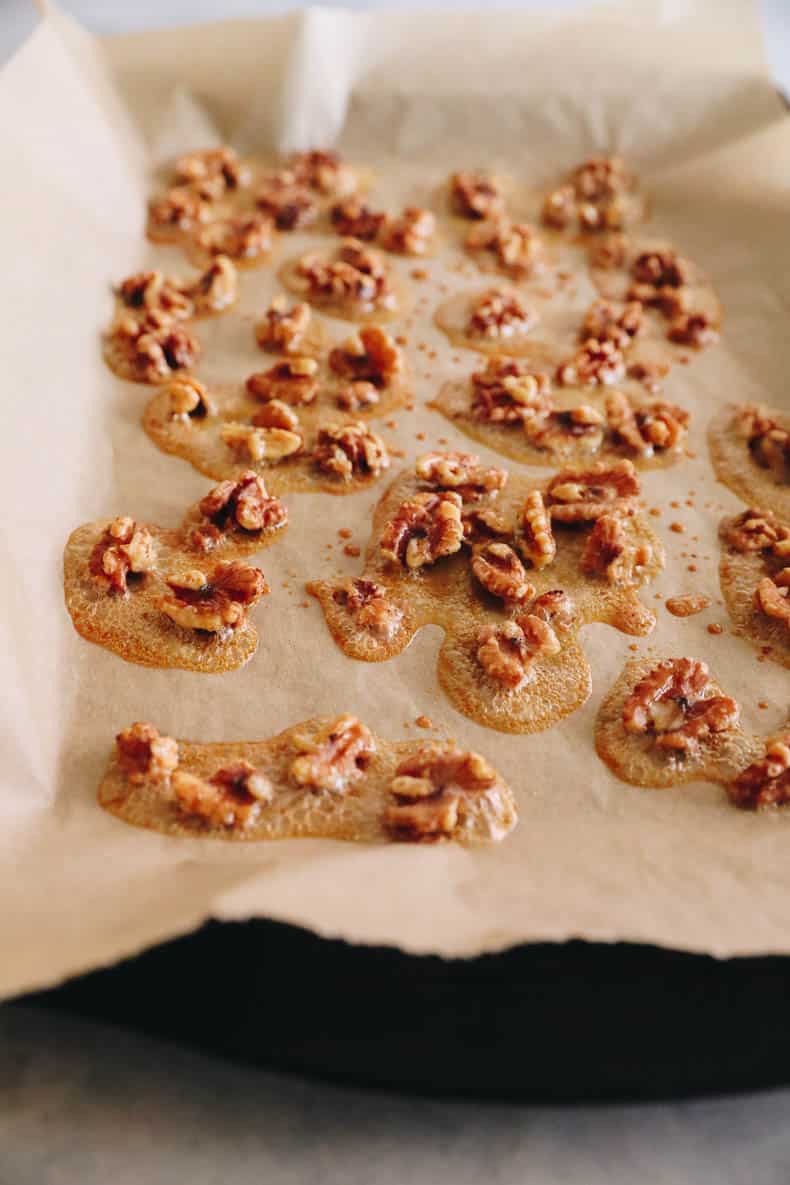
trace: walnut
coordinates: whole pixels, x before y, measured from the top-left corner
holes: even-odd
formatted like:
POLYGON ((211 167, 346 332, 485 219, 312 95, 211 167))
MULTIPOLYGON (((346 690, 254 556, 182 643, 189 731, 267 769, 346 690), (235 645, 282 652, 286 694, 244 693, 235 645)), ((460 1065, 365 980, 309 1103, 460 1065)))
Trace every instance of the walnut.
POLYGON ((505 486, 508 476, 507 471, 496 467, 487 468, 481 465, 478 455, 460 452, 432 452, 419 457, 415 466, 416 477, 436 489, 455 490, 461 497, 463 502, 476 500, 487 495, 496 496, 505 486))
POLYGON ((524 423, 533 418, 545 417, 552 410, 551 382, 547 374, 531 371, 527 363, 516 359, 490 358, 483 370, 473 373, 471 377, 471 413, 476 419, 490 423, 524 423))
POLYGON ((614 231, 620 230, 625 226, 627 212, 626 207, 620 199, 615 197, 609 200, 597 202, 577 202, 577 213, 580 229, 587 232, 614 231))
POLYGON ((632 267, 633 280, 638 284, 646 285, 656 289, 667 287, 672 288, 682 288, 689 282, 689 267, 686 261, 671 249, 647 251, 637 255, 632 267))
POLYGON ((205 386, 191 376, 185 376, 169 383, 166 389, 170 418, 185 423, 189 423, 191 419, 202 418, 215 414, 216 407, 205 386))
POLYGON ((545 505, 543 496, 539 490, 532 490, 527 495, 522 512, 521 525, 516 537, 517 546, 523 557, 536 569, 541 569, 551 564, 556 554, 556 541, 554 537, 550 516, 545 505))
POLYGON ((148 529, 138 524, 127 515, 113 520, 94 546, 89 559, 89 571, 94 580, 113 591, 126 594, 129 574, 141 574, 154 568, 155 558, 153 539, 148 529))
POLYGON ((567 182, 549 193, 544 201, 542 215, 544 223, 557 229, 567 229, 576 218, 583 231, 608 231, 620 229, 624 224, 626 211, 621 198, 635 183, 619 157, 593 157, 575 168, 567 182))
POLYGON ((380 400, 380 395, 375 385, 369 381, 352 381, 340 390, 336 396, 336 403, 338 407, 350 412, 356 412, 370 408, 378 404, 380 400))
POLYGON ((747 809, 757 809, 768 806, 782 806, 790 800, 790 733, 767 742, 764 757, 753 762, 742 771, 726 788, 730 799, 736 806, 747 809))
POLYGON ((176 160, 175 167, 175 177, 179 182, 192 183, 201 183, 210 179, 221 178, 224 188, 235 189, 247 184, 248 172, 240 163, 234 150, 228 146, 221 146, 217 148, 198 151, 183 155, 176 160))
POLYGON ((375 211, 359 196, 353 195, 333 205, 330 211, 330 219, 333 227, 337 233, 345 237, 350 237, 363 241, 375 241, 387 217, 384 212, 375 211))
POLYGON ((590 267, 594 269, 605 270, 616 270, 621 268, 626 264, 628 241, 624 235, 617 233, 603 235, 590 245, 588 254, 590 267))
POLYGON ((426 254, 430 249, 436 229, 436 217, 430 210, 410 206, 404 208, 400 217, 386 220, 381 229, 379 237, 382 245, 386 250, 411 256, 420 256, 426 254))
POLYGON ((266 254, 272 249, 273 221, 265 214, 255 213, 220 219, 212 222, 197 232, 195 239, 200 248, 212 255, 224 255, 234 260, 251 260, 266 254))
POLYGON ((303 442, 300 434, 289 429, 258 427, 228 421, 221 429, 220 434, 222 441, 237 454, 245 456, 254 461, 264 460, 275 462, 296 454, 301 450, 303 442))
POLYGON ((190 531, 189 538, 191 545, 205 551, 210 550, 219 543, 227 531, 235 527, 248 532, 280 529, 287 523, 287 509, 279 499, 268 494, 263 479, 252 470, 247 470, 236 480, 223 481, 202 498, 196 506, 201 518, 190 531))
POLYGON ((319 252, 309 253, 301 258, 297 266, 296 276, 306 291, 316 297, 329 298, 365 307, 374 305, 379 308, 392 308, 395 299, 388 271, 383 259, 379 254, 367 248, 364 243, 352 238, 344 240, 329 259, 319 252))
POLYGON ((146 722, 137 722, 122 730, 116 737, 117 754, 119 767, 131 784, 140 784, 147 781, 158 782, 167 781, 178 766, 179 758, 178 742, 173 738, 161 735, 156 727, 146 722))
POLYGON ((207 781, 182 770, 172 777, 172 787, 175 804, 186 814, 196 816, 211 825, 241 830, 251 827, 259 817, 263 806, 271 802, 274 790, 269 779, 246 760, 240 760, 217 770, 207 781))
POLYGON ((535 598, 529 606, 529 614, 546 622, 556 631, 567 631, 577 622, 577 608, 571 596, 561 589, 552 589, 535 598))
POLYGON ((560 643, 551 625, 541 618, 530 613, 523 613, 515 619, 499 624, 490 624, 482 628, 477 635, 477 659, 489 678, 511 690, 519 689, 534 676, 535 665, 541 660, 558 653, 561 648, 560 643))
POLYGON ((255 326, 255 336, 258 345, 265 350, 288 353, 294 353, 299 347, 309 326, 311 318, 310 306, 302 301, 289 307, 285 296, 274 297, 263 317, 255 326))
POLYGON ((462 750, 450 742, 434 742, 421 747, 416 753, 407 757, 397 766, 390 787, 390 801, 384 809, 383 825, 398 838, 417 841, 433 841, 451 836, 463 819, 463 802, 465 797, 483 794, 496 784, 497 774, 486 760, 474 752, 462 750))
POLYGON ((571 469, 563 470, 552 478, 547 489, 546 499, 553 521, 564 523, 591 522, 605 514, 635 514, 640 487, 638 476, 630 460, 623 459, 610 464, 602 461, 586 469, 577 470, 571 469))
POLYGON ((534 227, 526 223, 514 223, 505 217, 482 222, 470 230, 465 241, 466 249, 471 252, 485 251, 491 253, 501 267, 519 278, 538 273, 544 269, 543 244, 534 227))
POLYGON ((580 338, 585 342, 589 339, 595 339, 600 342, 608 341, 621 351, 627 348, 643 329, 643 306, 637 301, 620 304, 602 299, 598 299, 592 304, 585 317, 580 338))
POLYGON ((296 153, 288 159, 287 166, 298 182, 326 195, 342 196, 356 190, 357 182, 353 169, 343 163, 339 155, 333 151, 312 149, 308 151, 296 153))
POLYGON ((344 792, 353 783, 363 777, 376 750, 375 741, 369 730, 354 716, 346 714, 331 721, 314 736, 294 736, 293 743, 299 755, 292 762, 289 772, 292 783, 315 792, 323 791, 344 792))
POLYGON ((528 582, 525 568, 511 546, 504 542, 492 541, 483 544, 476 548, 471 561, 471 568, 476 578, 491 595, 507 601, 519 602, 534 596, 536 588, 528 582))
POLYGON ((299 416, 292 408, 281 400, 272 399, 257 409, 251 418, 252 425, 256 427, 281 429, 301 437, 301 430, 299 416))
POLYGON ((387 388, 403 369, 403 357, 402 352, 391 336, 378 326, 366 326, 340 346, 332 349, 329 355, 329 366, 336 374, 353 381, 363 380, 380 388, 387 388))
POLYGON ((571 178, 577 196, 593 202, 616 196, 633 187, 634 181, 623 160, 617 156, 596 156, 588 159, 574 169, 571 178))
POLYGON ((463 525, 461 519, 462 499, 455 491, 442 491, 435 493, 417 493, 402 503, 385 526, 380 539, 380 551, 385 558, 412 570, 435 563, 439 558, 459 552, 463 542, 463 525))
POLYGON ((498 288, 490 288, 480 295, 471 306, 466 331, 470 337, 480 337, 490 339, 506 338, 521 334, 525 334, 535 325, 536 315, 518 291, 498 288))
POLYGON ((269 591, 262 571, 239 560, 217 563, 210 576, 196 569, 171 574, 165 579, 170 591, 161 598, 158 606, 166 616, 182 628, 223 634, 238 627, 245 619, 247 610, 269 591))
POLYGON ((769 551, 781 558, 787 555, 790 547, 790 527, 780 522, 771 510, 751 507, 726 523, 723 528, 722 533, 727 544, 742 553, 762 551, 769 551))
POLYGON ((683 754, 693 754, 698 750, 700 741, 711 735, 731 730, 739 719, 739 706, 731 697, 705 694, 711 689, 711 678, 707 665, 701 660, 682 658, 663 661, 639 681, 624 703, 622 714, 623 725, 626 731, 654 735, 656 747, 683 754))
POLYGON ((178 186, 170 189, 161 197, 152 201, 149 205, 149 219, 152 227, 162 230, 175 230, 188 231, 207 222, 211 212, 211 202, 191 187, 178 186))
POLYGON ((555 229, 565 229, 572 224, 576 216, 577 210, 576 195, 572 184, 564 184, 547 194, 544 200, 542 210, 542 220, 544 224, 555 229))
POLYGON ((354 620, 357 627, 368 632, 385 641, 389 640, 397 633, 403 618, 403 611, 387 597, 387 590, 376 582, 363 578, 355 578, 348 581, 333 593, 333 598, 337 604, 343 605, 354 620))
POLYGON ((741 405, 736 412, 735 425, 739 435, 746 439, 752 457, 757 464, 772 471, 778 481, 783 482, 788 481, 788 466, 790 466, 790 432, 780 427, 764 408, 754 405, 741 405))
POLYGON ((786 567, 773 578, 766 576, 758 584, 754 593, 754 606, 756 610, 774 619, 781 621, 790 629, 790 601, 788 597, 790 590, 790 567, 786 567))
POLYGON ((452 206, 455 212, 465 218, 485 220, 493 220, 503 215, 505 206, 504 197, 495 179, 490 173, 483 171, 461 171, 453 174, 450 179, 450 193, 452 206))
POLYGON ((572 360, 560 364, 557 370, 557 381, 562 385, 610 385, 625 377, 625 363, 622 352, 611 340, 600 341, 595 338, 589 338, 583 343, 572 360))
POLYGON ((581 568, 587 575, 604 575, 609 584, 617 586, 633 584, 641 571, 652 559, 652 548, 646 543, 630 543, 624 521, 619 515, 605 513, 595 521, 593 529, 587 539, 581 560, 581 568))
POLYGON ((670 340, 676 343, 691 346, 698 349, 714 343, 718 340, 719 335, 710 317, 705 312, 689 312, 676 317, 670 324, 667 335, 670 340))
POLYGON ((605 422, 602 414, 596 409, 588 405, 580 405, 561 411, 554 411, 544 415, 537 415, 524 421, 524 429, 530 444, 539 449, 563 450, 570 441, 591 452, 597 451, 603 440, 605 422))
POLYGON ((506 520, 500 512, 489 507, 475 507, 462 511, 462 520, 465 542, 474 543, 492 539, 509 539, 513 533, 512 525, 506 520))
POLYGON ((390 466, 389 452, 383 440, 375 433, 369 430, 363 422, 354 421, 346 424, 331 424, 320 428, 312 457, 318 468, 345 481, 350 481, 355 477, 377 476, 390 466))
POLYGON ((296 406, 313 403, 319 390, 318 363, 314 358, 293 356, 276 363, 266 371, 253 373, 246 379, 246 389, 253 396, 263 401, 275 400, 296 406))
MULTIPOLYGON (((175 371, 191 368, 196 362, 200 353, 200 347, 195 338, 184 327, 167 325, 156 327, 145 321, 138 327, 139 335, 128 339, 129 361, 139 381, 155 383, 167 377, 175 371)), ((119 337, 118 330, 113 330, 113 336, 119 337)), ((124 340, 121 331, 120 340, 124 340)))
POLYGON ((266 176, 256 198, 256 206, 272 218, 278 229, 288 231, 302 229, 315 221, 318 214, 318 204, 307 186, 299 182, 291 170, 285 169, 266 176))
POLYGON ((616 443, 623 445, 642 458, 650 458, 656 451, 677 448, 686 436, 690 417, 688 413, 675 405, 659 401, 637 408, 633 406, 627 396, 618 391, 612 391, 607 396, 605 407, 607 424, 616 443))
POLYGON ((220 254, 200 276, 190 288, 189 292, 194 302, 195 309, 199 313, 219 312, 234 303, 237 299, 238 285, 237 269, 227 256, 220 254))
POLYGON ((122 303, 129 308, 159 313, 176 320, 190 317, 193 312, 193 304, 189 295, 177 281, 156 270, 150 270, 131 275, 123 280, 118 288, 118 295, 122 303))

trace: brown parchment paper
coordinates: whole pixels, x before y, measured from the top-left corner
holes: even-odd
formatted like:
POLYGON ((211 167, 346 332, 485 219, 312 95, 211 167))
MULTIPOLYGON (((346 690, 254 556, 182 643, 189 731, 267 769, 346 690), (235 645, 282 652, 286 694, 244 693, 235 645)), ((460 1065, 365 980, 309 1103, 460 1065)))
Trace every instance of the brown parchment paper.
MULTIPOLYGON (((0 76, 3 405, 1 451, 2 761, 0 768, 0 993, 7 995, 51 982, 187 931, 206 918, 276 917, 359 942, 391 943, 409 951, 468 956, 528 940, 627 939, 725 955, 790 950, 790 814, 755 816, 734 811, 711 784, 652 792, 617 783, 594 754, 593 725, 598 704, 629 656, 630 639, 600 625, 583 631, 595 685, 588 705, 548 733, 512 738, 480 728, 453 710, 435 682, 439 630, 426 628, 402 656, 383 665, 352 662, 333 645, 316 602, 301 607, 303 580, 359 566, 337 546, 337 528, 349 527, 362 545, 380 488, 353 497, 289 496, 289 534, 259 559, 274 592, 259 614, 259 653, 245 669, 217 677, 135 667, 77 637, 62 604, 61 551, 69 530, 82 521, 124 512, 169 525, 210 484, 184 462, 157 452, 138 425, 150 389, 117 381, 102 365, 98 335, 111 313, 110 283, 150 260, 186 272, 176 251, 147 247, 141 230, 153 167, 176 152, 225 138, 245 152, 337 141, 350 157, 378 168, 382 202, 423 201, 452 168, 488 164, 540 185, 592 151, 621 151, 639 167, 655 201, 654 227, 707 268, 723 299, 727 319, 722 345, 669 376, 665 396, 693 410, 692 460, 643 480, 668 552, 668 569, 646 598, 657 607, 658 627, 639 650, 705 657, 722 686, 741 700, 745 725, 767 732, 787 717, 788 674, 740 640, 706 633, 709 621, 727 622, 718 587, 715 524, 738 501, 713 481, 703 434, 721 401, 739 397, 783 405, 790 366, 790 123, 764 69, 755 10, 747 0, 670 0, 552 16, 523 12, 359 13, 318 9, 287 17, 95 41, 54 10, 0 76), (205 740, 263 738, 309 715, 351 710, 386 737, 413 736, 418 713, 493 760, 515 789, 522 823, 504 844, 486 849, 369 847, 314 840, 244 846, 171 840, 127 827, 96 807, 94 793, 117 729, 141 717, 177 736, 205 740), (700 617, 677 621, 652 596, 708 592, 715 606, 700 617), (684 536, 667 530, 672 519, 685 523, 684 536), (697 553, 694 575, 681 551, 697 553)), ((409 328, 418 404, 388 436, 411 460, 440 436, 463 448, 467 440, 425 404, 443 378, 470 372, 475 357, 451 350, 429 322, 440 288, 415 284, 421 325, 409 328)), ((205 346, 203 376, 242 377, 261 363, 247 322, 235 314, 197 327, 205 346)), ((275 267, 310 239, 285 236, 270 267, 243 274, 242 312, 251 316, 275 289, 275 267)))

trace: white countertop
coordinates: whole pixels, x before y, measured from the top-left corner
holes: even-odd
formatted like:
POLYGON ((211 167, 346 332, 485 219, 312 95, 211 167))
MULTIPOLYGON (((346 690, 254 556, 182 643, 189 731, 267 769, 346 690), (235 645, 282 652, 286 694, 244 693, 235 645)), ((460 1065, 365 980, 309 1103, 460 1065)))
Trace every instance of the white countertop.
MULTIPOLYGON (((328 1086, 225 1063, 135 1035, 19 1005, 0 1007, 0 1185, 351 1185, 478 1185, 657 1185, 790 1185, 790 1091, 671 1104, 593 1107, 549 1107, 428 1101, 328 1086)), ((89 27, 106 32, 243 15, 296 5, 250 0, 140 0, 124 6, 104 0, 65 0, 63 6, 89 27)), ((762 0, 769 58, 780 86, 790 93, 790 0, 762 0)), ((2 0, 0 7, 0 62, 5 60, 33 26, 31 0, 2 0)), ((553 0, 557 7, 569 7, 575 0, 553 0)))

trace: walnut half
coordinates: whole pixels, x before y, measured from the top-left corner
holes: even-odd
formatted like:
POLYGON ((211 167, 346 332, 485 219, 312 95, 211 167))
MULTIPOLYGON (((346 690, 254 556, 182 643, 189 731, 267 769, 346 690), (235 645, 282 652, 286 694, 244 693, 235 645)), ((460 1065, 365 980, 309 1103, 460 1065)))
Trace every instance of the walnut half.
POLYGON ((211 825, 237 830, 244 830, 256 822, 264 805, 268 804, 273 796, 273 788, 268 778, 244 759, 218 769, 207 781, 180 769, 172 777, 172 789, 175 803, 184 814, 194 816, 211 825))
POLYGON ((197 506, 199 521, 190 529, 189 542, 200 550, 212 550, 224 537, 226 532, 234 527, 246 532, 281 529, 287 523, 287 509, 279 499, 268 494, 263 479, 252 470, 247 470, 236 480, 223 481, 201 499, 197 506))
POLYGON ((141 574, 154 568, 155 558, 153 539, 148 528, 138 525, 130 516, 122 516, 113 520, 94 546, 89 561, 89 570, 92 577, 112 591, 126 594, 129 574, 141 574))
POLYGON ((534 668, 538 661, 558 653, 562 647, 552 626, 542 618, 531 613, 523 613, 514 619, 499 625, 491 624, 483 627, 478 633, 476 657, 488 677, 510 690, 517 690, 528 682, 534 675, 534 668))
POLYGON ((739 718, 739 705, 728 696, 709 695, 712 681, 707 665, 697 659, 681 658, 663 661, 642 678, 625 701, 622 712, 623 726, 627 732, 649 734, 658 748, 683 755, 696 754, 702 739, 733 729, 739 718))
POLYGON ((246 611, 269 591, 262 571, 240 561, 236 560, 217 564, 210 576, 197 569, 171 574, 165 579, 170 591, 160 599, 159 607, 164 614, 182 628, 220 634, 239 627, 246 618, 246 611))
POLYGON ((146 781, 163 782, 168 780, 178 765, 179 757, 178 743, 174 738, 161 735, 157 728, 148 722, 136 722, 119 733, 116 737, 118 764, 130 783, 139 784, 146 781))
POLYGON ((292 738, 298 754, 291 763, 289 775, 295 785, 316 792, 324 791, 343 792, 353 783, 363 777, 376 750, 375 742, 369 730, 356 717, 347 714, 333 720, 314 736, 292 738))
POLYGON ((374 581, 363 578, 355 578, 348 581, 333 593, 335 603, 342 605, 353 619, 357 628, 365 631, 384 641, 390 640, 397 632, 403 619, 403 611, 388 598, 386 589, 374 581))
POLYGON ((412 571, 434 563, 441 558, 460 551, 464 537, 461 515, 462 498, 454 490, 434 493, 417 493, 402 503, 385 526, 381 536, 380 551, 385 558, 412 571))
POLYGON ((425 746, 398 765, 390 788, 390 801, 384 809, 383 826, 397 838, 416 841, 431 841, 451 837, 463 820, 464 798, 485 793, 496 785, 497 774, 485 759, 473 752, 462 750, 453 744, 436 742, 425 746))
POLYGON ((746 809, 757 809, 769 806, 781 806, 790 801, 790 732, 767 743, 764 757, 751 763, 726 788, 731 801, 737 806, 746 809))

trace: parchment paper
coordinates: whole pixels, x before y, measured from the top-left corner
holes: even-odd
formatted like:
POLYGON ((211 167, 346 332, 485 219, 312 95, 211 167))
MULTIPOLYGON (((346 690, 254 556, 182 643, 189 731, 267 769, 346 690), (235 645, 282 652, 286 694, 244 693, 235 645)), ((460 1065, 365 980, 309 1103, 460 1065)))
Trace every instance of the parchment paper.
MULTIPOLYGON (((341 554, 336 531, 346 525, 362 545, 379 488, 348 499, 291 495, 288 537, 259 559, 274 592, 258 615, 261 647, 247 668, 220 677, 136 668, 76 636, 62 604, 61 552, 69 530, 82 521, 121 513, 173 525, 210 484, 181 460, 158 453, 138 425, 150 389, 117 381, 101 364, 98 335, 111 314, 110 284, 154 258, 178 273, 189 270, 176 251, 147 248, 141 230, 152 167, 177 151, 228 138, 241 150, 301 147, 337 139, 348 155, 396 178, 379 191, 386 205, 424 196, 453 168, 488 164, 542 184, 592 151, 621 151, 638 166, 655 199, 655 227, 708 269, 727 310, 723 343, 668 379, 665 394, 693 411, 692 460, 644 478, 648 501, 666 508, 658 524, 668 550, 668 570, 645 597, 658 611, 658 629, 639 649, 706 658, 722 686, 741 700, 745 725, 767 732, 786 718, 788 674, 739 640, 706 633, 708 621, 728 622, 719 598, 715 530, 720 514, 739 505, 712 477, 703 435, 721 400, 740 398, 783 404, 790 365, 790 123, 764 69, 755 13, 747 1, 671 0, 551 17, 522 12, 352 13, 317 9, 297 16, 95 41, 54 11, 0 76, 3 377, 2 494, 2 764, 0 776, 0 992, 7 995, 61 979, 193 928, 206 918, 276 917, 356 941, 394 944, 408 951, 468 956, 527 940, 627 939, 725 955, 790 950, 790 813, 757 817, 732 810, 718 787, 700 784, 669 791, 640 790, 615 781, 593 752, 593 724, 599 702, 630 654, 630 639, 600 625, 583 631, 595 689, 586 707, 547 733, 513 738, 480 728, 453 710, 435 682, 439 630, 425 629, 401 657, 385 664, 354 663, 333 646, 316 602, 301 606, 305 579, 359 566, 341 554), (96 807, 94 792, 118 728, 148 718, 173 735, 206 741, 264 737, 312 714, 353 711, 384 736, 413 736, 418 713, 493 760, 517 791, 521 825, 501 847, 369 847, 314 840, 252 846, 170 840, 125 826, 96 807), (653 597, 690 591, 711 594, 715 607, 699 617, 678 622, 653 597), (698 553, 698 573, 689 574, 683 551, 698 553), (686 524, 684 536, 666 529, 674 518, 686 524)), ((442 294, 429 283, 415 288, 425 323, 410 330, 418 405, 388 437, 412 459, 440 436, 463 448, 467 440, 425 403, 443 377, 470 372, 473 355, 459 363, 427 320, 442 294), (413 348, 419 340, 440 353, 433 363, 413 348)), ((247 323, 234 315, 197 328, 205 346, 205 376, 241 377, 261 364, 247 323)), ((242 309, 252 315, 275 289, 274 267, 307 239, 284 237, 272 267, 244 275, 242 309)))

